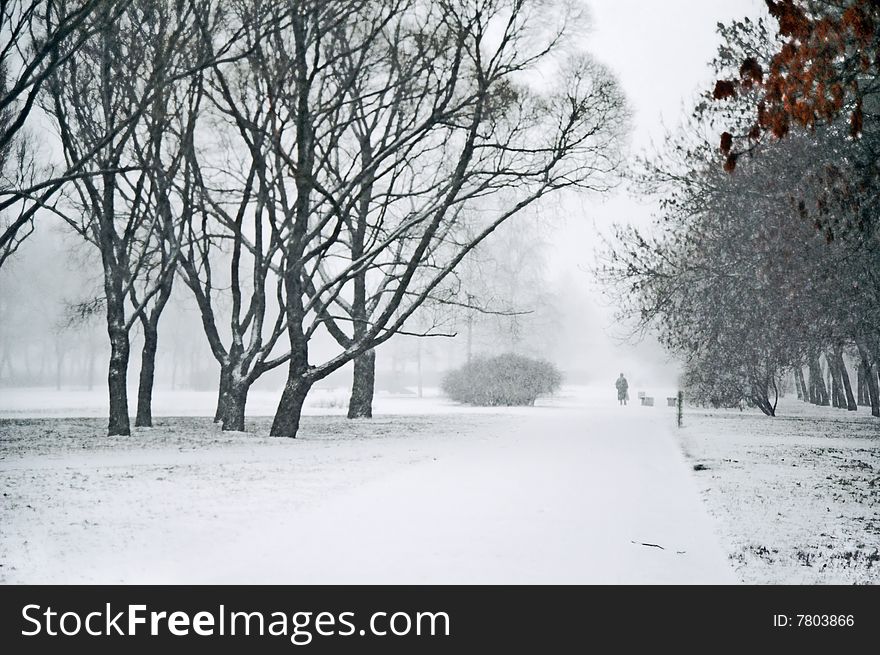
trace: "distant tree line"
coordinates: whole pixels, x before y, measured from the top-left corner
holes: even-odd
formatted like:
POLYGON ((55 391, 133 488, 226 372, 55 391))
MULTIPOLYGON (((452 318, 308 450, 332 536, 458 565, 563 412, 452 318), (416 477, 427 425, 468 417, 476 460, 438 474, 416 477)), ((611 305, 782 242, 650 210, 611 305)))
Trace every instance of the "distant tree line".
POLYGON ((639 175, 639 188, 659 195, 661 212, 652 232, 620 228, 601 273, 621 302, 625 312, 640 328, 657 330, 663 343, 685 360, 684 382, 694 399, 718 406, 733 406, 744 401, 773 417, 782 386, 791 383, 804 401, 854 410, 864 404, 880 417, 880 206, 880 57, 880 4, 864 0, 837 2, 786 0, 767 3, 772 20, 743 20, 719 27, 722 44, 713 65, 719 82, 696 103, 692 114, 639 175))
MULTIPOLYGON (((91 247, 102 268, 102 293, 88 305, 104 314, 109 345, 109 434, 130 434, 127 376, 134 329, 143 334, 135 424, 150 427, 159 324, 176 286, 185 286, 219 369, 216 419, 228 430, 243 430, 248 390, 268 370, 287 369, 271 435, 295 437, 304 400, 312 385, 352 361, 356 367, 349 415, 370 416, 374 382, 374 348, 399 333, 421 306, 448 300, 449 281, 465 257, 505 221, 565 188, 605 191, 619 165, 628 112, 614 77, 577 48, 583 22, 572 3, 523 0, 122 0, 37 0, 5 3, 0 28, 0 154, 4 172, 0 193, 0 265, 15 252, 36 221, 58 217, 91 247), (61 161, 40 155, 33 137, 48 120, 61 161), (330 335, 339 346, 336 355, 318 362, 310 348, 317 334, 330 335)), ((432 335, 432 326, 420 326, 415 334, 432 335)))

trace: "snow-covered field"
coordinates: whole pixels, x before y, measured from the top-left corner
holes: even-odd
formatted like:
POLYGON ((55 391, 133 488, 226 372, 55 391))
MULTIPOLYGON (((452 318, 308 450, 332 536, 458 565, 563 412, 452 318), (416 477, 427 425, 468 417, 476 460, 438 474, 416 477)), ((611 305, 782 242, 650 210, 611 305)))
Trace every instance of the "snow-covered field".
POLYGON ((297 440, 268 438, 272 395, 256 393, 250 404, 249 433, 223 433, 211 422, 212 394, 194 392, 157 394, 155 427, 122 439, 105 437, 100 394, 23 391, 0 394, 0 582, 467 583, 587 583, 878 582, 880 523, 877 517, 880 424, 870 417, 783 400, 777 420, 750 412, 708 412, 687 407, 684 429, 675 429, 675 410, 665 406, 666 390, 646 390, 659 400, 655 407, 617 407, 612 389, 569 388, 531 409, 471 409, 436 398, 378 396, 373 421, 346 421, 342 391, 314 393, 297 440))
POLYGON ((870 417, 865 407, 857 413, 808 405, 789 397, 780 401, 779 416, 771 420, 757 412, 686 410, 684 427, 676 433, 691 464, 706 468, 695 472, 704 500, 722 527, 722 537, 740 579, 749 583, 825 584, 880 583, 880 420, 870 417))
POLYGON ((296 441, 267 438, 269 419, 253 418, 250 434, 222 434, 207 418, 166 418, 124 440, 104 438, 102 418, 6 419, 2 422, 0 576, 6 582, 339 582, 414 583, 735 582, 687 466, 672 437, 673 413, 666 408, 616 407, 612 389, 561 394, 538 407, 499 411, 449 407, 440 400, 385 399, 386 413, 371 421, 350 422, 339 416, 307 416, 296 441))

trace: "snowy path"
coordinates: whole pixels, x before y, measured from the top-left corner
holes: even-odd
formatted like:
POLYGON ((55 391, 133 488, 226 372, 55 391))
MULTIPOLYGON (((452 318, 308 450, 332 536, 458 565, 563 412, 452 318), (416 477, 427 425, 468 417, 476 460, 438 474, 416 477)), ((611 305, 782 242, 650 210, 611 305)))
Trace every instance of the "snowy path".
POLYGON ((180 576, 187 582, 281 583, 562 583, 735 583, 735 577, 719 545, 687 466, 667 428, 670 414, 653 408, 612 408, 597 410, 538 408, 516 418, 507 434, 460 442, 448 453, 403 469, 290 514, 274 516, 271 528, 264 522, 252 532, 192 562, 181 562, 180 576))
MULTIPOLYGON (((46 583, 692 583, 734 583, 735 578, 699 496, 693 474, 673 439, 674 410, 663 407, 616 407, 603 389, 559 395, 542 407, 493 411, 447 406, 436 400, 380 405, 381 419, 353 424, 340 417, 312 417, 302 440, 277 440, 252 435, 220 435, 207 419, 175 419, 118 447, 92 434, 102 428, 95 419, 13 425, 0 462, 0 581, 46 583)), ((266 429, 266 419, 254 419, 256 433, 266 429)))

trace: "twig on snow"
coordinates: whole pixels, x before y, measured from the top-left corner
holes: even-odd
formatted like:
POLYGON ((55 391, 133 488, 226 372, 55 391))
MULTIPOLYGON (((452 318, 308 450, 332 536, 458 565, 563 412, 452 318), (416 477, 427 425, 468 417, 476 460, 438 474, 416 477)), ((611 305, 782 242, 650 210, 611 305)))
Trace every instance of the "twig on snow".
POLYGON ((630 542, 637 545, 642 545, 648 547, 652 547, 657 548, 662 550, 666 550, 665 549, 664 547, 657 544, 641 542, 633 541, 630 542))

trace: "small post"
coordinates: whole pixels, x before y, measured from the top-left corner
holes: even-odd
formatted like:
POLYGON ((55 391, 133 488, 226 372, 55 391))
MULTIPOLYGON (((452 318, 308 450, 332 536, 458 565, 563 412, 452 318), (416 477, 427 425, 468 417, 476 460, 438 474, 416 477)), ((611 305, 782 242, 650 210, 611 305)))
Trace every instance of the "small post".
POLYGON ((680 429, 682 427, 683 417, 683 393, 680 389, 677 394, 677 425, 680 429))

